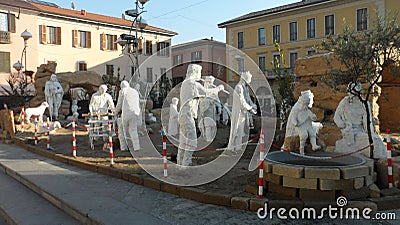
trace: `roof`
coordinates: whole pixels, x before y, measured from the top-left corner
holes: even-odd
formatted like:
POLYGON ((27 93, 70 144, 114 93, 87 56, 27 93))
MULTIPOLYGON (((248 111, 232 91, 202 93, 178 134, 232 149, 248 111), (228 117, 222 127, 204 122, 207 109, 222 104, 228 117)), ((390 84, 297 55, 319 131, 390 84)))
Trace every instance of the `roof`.
POLYGON ((192 47, 198 46, 206 44, 220 45, 224 47, 225 47, 226 44, 222 42, 214 40, 214 39, 203 38, 203 39, 193 41, 182 43, 175 45, 172 46, 173 49, 182 48, 189 46, 192 47))
POLYGON ((229 25, 240 22, 245 20, 254 19, 260 17, 283 12, 294 9, 312 5, 317 4, 323 2, 327 2, 334 1, 336 0, 302 0, 302 1, 289 4, 276 7, 264 10, 249 13, 239 17, 223 22, 219 24, 218 25, 219 28, 224 28, 229 25))
MULTIPOLYGON (((13 0, 9 0, 5 3, 0 3, 3 4, 34 10, 44 15, 49 15, 74 18, 85 20, 97 23, 101 22, 102 23, 117 25, 121 26, 130 27, 132 26, 132 21, 121 18, 114 17, 98 14, 88 12, 85 10, 75 10, 58 7, 57 5, 52 3, 40 1, 33 1, 13 0)), ((175 32, 160 28, 149 25, 147 25, 145 29, 146 31, 153 32, 162 33, 171 36, 177 35, 177 33, 175 32)))

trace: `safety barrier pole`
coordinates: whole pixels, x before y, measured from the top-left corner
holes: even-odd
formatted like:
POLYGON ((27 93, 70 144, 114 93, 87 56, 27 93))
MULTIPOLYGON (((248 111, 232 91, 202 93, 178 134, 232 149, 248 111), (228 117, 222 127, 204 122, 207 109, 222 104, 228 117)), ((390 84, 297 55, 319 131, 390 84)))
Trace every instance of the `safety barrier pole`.
POLYGON ((164 127, 162 131, 161 131, 163 139, 163 160, 164 174, 164 178, 167 178, 168 177, 167 164, 167 156, 166 139, 166 135, 164 129, 164 127))
POLYGON ((76 134, 75 121, 73 118, 72 123, 72 147, 73 149, 72 154, 75 159, 76 157, 76 134))
POLYGON ((263 183, 264 183, 263 179, 264 169, 263 171, 264 163, 264 130, 261 130, 260 137, 260 158, 259 175, 258 185, 259 187, 258 193, 258 197, 260 200, 263 196, 263 191, 264 187, 263 183))
POLYGON ((47 127, 46 125, 47 131, 47 147, 46 145, 47 150, 51 150, 50 147, 50 120, 48 116, 47 119, 47 127))
POLYGON ((22 106, 21 113, 21 132, 24 133, 25 118, 25 111, 24 106, 22 106))
POLYGON ((34 145, 37 145, 38 143, 38 121, 37 116, 34 116, 34 145))
POLYGON ((392 188, 393 186, 393 169, 392 164, 391 149, 392 149, 390 129, 387 129, 386 131, 387 137, 386 135, 387 151, 387 155, 388 173, 388 182, 389 188, 392 188))
POLYGON ((112 132, 112 128, 111 123, 112 122, 108 121, 108 126, 109 140, 110 156, 110 166, 112 167, 114 164, 114 158, 113 147, 112 132))

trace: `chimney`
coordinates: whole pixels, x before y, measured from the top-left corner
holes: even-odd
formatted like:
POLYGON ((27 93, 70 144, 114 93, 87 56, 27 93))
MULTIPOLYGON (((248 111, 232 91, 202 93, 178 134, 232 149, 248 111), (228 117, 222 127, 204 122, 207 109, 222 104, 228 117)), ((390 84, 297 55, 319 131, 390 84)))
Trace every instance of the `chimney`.
POLYGON ((125 15, 126 14, 122 13, 122 19, 126 20, 125 19, 125 15))
POLYGON ((86 10, 82 9, 81 11, 81 15, 86 15, 86 10))

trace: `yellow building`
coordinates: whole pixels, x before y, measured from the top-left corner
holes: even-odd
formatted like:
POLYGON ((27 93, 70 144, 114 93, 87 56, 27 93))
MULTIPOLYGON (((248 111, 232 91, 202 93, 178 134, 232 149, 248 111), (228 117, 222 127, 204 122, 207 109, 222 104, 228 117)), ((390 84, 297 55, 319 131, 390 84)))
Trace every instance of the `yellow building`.
MULTIPOLYGON (((251 72, 258 75, 264 75, 269 79, 273 79, 276 77, 273 72, 273 61, 281 60, 279 55, 274 46, 274 41, 278 41, 283 51, 284 61, 292 69, 297 58, 315 54, 316 48, 327 35, 332 34, 336 35, 342 32, 345 20, 347 24, 360 31, 370 29, 371 25, 376 17, 375 9, 382 17, 389 12, 400 11, 400 5, 398 0, 303 0, 303 1, 251 13, 218 24, 218 28, 226 28, 226 43, 241 50, 255 62, 260 70, 251 72)), ((231 83, 235 83, 239 78, 233 73, 227 73, 227 80, 231 83)), ((228 66, 239 67, 240 63, 234 59, 228 60, 227 56, 227 62, 228 66)), ((248 68, 238 69, 249 70, 248 68)))

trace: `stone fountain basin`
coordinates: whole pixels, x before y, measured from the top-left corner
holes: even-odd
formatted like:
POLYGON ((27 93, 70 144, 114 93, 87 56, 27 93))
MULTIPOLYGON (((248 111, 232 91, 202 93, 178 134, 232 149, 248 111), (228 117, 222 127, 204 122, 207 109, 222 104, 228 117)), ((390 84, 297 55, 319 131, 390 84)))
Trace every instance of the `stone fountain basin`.
MULTIPOLYGON (((274 163, 287 165, 292 166, 316 167, 331 168, 335 168, 350 167, 357 166, 365 164, 366 160, 361 157, 356 155, 352 155, 344 157, 332 159, 312 159, 290 154, 286 152, 279 151, 275 152, 271 152, 266 156, 266 160, 274 163)), ((316 157, 332 157, 340 155, 340 153, 326 152, 315 152, 311 153, 306 153, 306 155, 316 157)))

